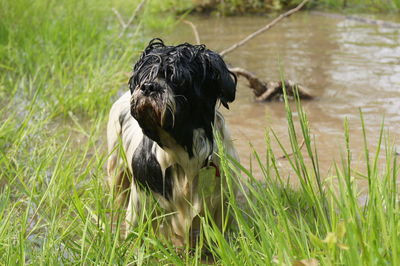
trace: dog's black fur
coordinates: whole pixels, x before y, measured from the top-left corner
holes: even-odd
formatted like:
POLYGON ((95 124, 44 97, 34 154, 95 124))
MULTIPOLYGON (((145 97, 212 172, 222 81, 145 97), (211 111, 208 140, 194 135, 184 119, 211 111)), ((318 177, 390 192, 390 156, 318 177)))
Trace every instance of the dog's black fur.
MULTIPOLYGON (((160 200, 165 209, 178 213, 171 218, 172 231, 182 239, 187 232, 187 224, 203 211, 201 193, 198 183, 200 169, 211 164, 218 170, 219 160, 211 155, 216 151, 213 130, 217 130, 230 154, 237 157, 228 132, 225 126, 223 116, 215 109, 219 100, 227 109, 229 103, 235 99, 236 83, 236 76, 230 72, 220 56, 203 45, 193 45, 186 43, 175 46, 166 46, 161 39, 153 39, 144 51, 134 67, 133 74, 129 81, 130 92, 121 97, 112 107, 108 128, 108 142, 111 155, 108 162, 108 171, 111 185, 125 197, 129 196, 127 222, 133 225, 136 221, 136 214, 139 210, 139 191, 144 188, 160 196, 160 200), (128 169, 120 169, 124 163, 115 151, 120 137, 122 140, 123 148, 129 163, 128 169), (123 175, 127 172, 133 175, 133 183, 123 175), (127 193, 120 192, 129 188, 131 192, 127 193)), ((219 184, 212 196, 216 203, 221 195, 219 184)), ((221 217, 220 207, 214 206, 215 216, 221 217)), ((216 180, 223 182, 217 173, 216 180)))

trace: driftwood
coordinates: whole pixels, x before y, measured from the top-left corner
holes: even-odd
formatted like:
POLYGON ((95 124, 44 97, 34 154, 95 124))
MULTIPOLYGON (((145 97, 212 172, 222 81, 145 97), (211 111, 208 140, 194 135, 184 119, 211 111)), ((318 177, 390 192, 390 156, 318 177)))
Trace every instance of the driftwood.
MULTIPOLYGON (((295 96, 295 90, 297 89, 300 99, 312 99, 313 97, 304 86, 302 86, 290 80, 280 81, 271 81, 265 82, 260 79, 254 74, 242 68, 236 67, 229 70, 233 72, 238 76, 241 76, 246 78, 249 82, 249 86, 253 91, 258 101, 265 101, 278 100, 282 99, 283 93, 283 88, 285 88, 288 96, 295 96)), ((283 19, 293 14, 301 9, 309 0, 303 0, 298 6, 280 15, 272 21, 258 30, 249 35, 245 38, 237 43, 234 44, 220 53, 221 57, 229 53, 242 46, 249 41, 264 32, 268 30, 274 26, 283 19)))
MULTIPOLYGON (((265 82, 260 79, 254 74, 243 68, 236 67, 229 70, 239 76, 245 77, 248 81, 250 87, 255 95, 257 101, 262 101, 281 100, 283 95, 283 89, 285 87, 288 97, 296 95, 296 89, 301 99, 312 99, 313 97, 308 91, 308 89, 290 80, 280 81, 271 81, 265 82)), ((219 53, 223 56, 242 46, 246 43, 260 34, 268 30, 278 23, 278 22, 300 10, 309 0, 304 0, 296 7, 282 14, 271 22, 245 38, 219 53)), ((195 37, 197 44, 200 44, 200 38, 196 26, 191 22, 187 20, 182 21, 191 27, 195 37)))
POLYGON ((253 91, 258 101, 269 101, 278 99, 278 100, 282 98, 283 92, 283 88, 285 88, 288 96, 292 96, 296 95, 296 89, 301 99, 313 99, 313 96, 309 93, 307 88, 290 80, 280 81, 271 81, 265 82, 260 79, 254 74, 242 68, 230 68, 229 70, 234 73, 238 76, 242 76, 246 78, 249 82, 249 86, 253 91))

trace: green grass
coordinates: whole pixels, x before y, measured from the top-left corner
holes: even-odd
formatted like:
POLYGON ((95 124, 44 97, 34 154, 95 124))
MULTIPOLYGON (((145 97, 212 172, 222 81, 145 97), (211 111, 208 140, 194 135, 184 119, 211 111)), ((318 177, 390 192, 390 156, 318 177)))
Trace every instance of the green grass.
POLYGON ((342 10, 349 9, 353 11, 374 12, 400 12, 400 0, 342 0, 338 1, 334 0, 320 0, 315 3, 323 8, 329 8, 338 9, 342 10))
MULTIPOLYGON (((270 11, 279 11, 279 10, 291 8, 299 4, 303 0, 224 0, 226 1, 195 0, 195 4, 206 9, 212 9, 223 14, 244 14, 249 12, 262 13, 270 11)), ((400 11, 400 0, 310 0, 306 8, 315 9, 313 8, 324 9, 329 9, 354 12, 381 12, 385 13, 398 12, 400 11)), ((184 0, 183 1, 191 2, 192 1, 184 0)))
POLYGON ((289 264, 304 259, 319 261, 323 265, 341 264, 352 265, 387 264, 398 265, 400 258, 400 221, 397 182, 399 164, 383 126, 377 150, 372 152, 365 140, 365 174, 354 171, 349 146, 351 139, 359 136, 349 136, 348 125, 344 120, 344 138, 342 161, 334 164, 332 176, 321 176, 318 165, 318 156, 307 116, 298 102, 296 108, 299 119, 295 121, 286 101, 288 128, 292 148, 285 153, 295 152, 289 159, 293 174, 301 182, 298 189, 291 188, 278 168, 270 143, 279 141, 271 130, 266 135, 267 157, 261 158, 255 153, 256 162, 253 166, 261 169, 263 180, 259 181, 251 172, 221 152, 222 170, 231 185, 235 181, 232 177, 233 172, 239 176, 237 185, 242 196, 240 202, 228 193, 230 210, 237 225, 224 235, 209 223, 208 217, 203 217, 203 236, 200 246, 194 252, 187 248, 179 251, 157 237, 152 227, 152 220, 161 221, 163 216, 152 203, 142 215, 140 224, 126 240, 118 237, 119 223, 112 225, 112 217, 117 215, 110 192, 105 185, 105 126, 108 111, 118 91, 126 85, 128 71, 147 39, 144 25, 154 23, 154 14, 169 6, 157 6, 157 1, 146 7, 137 23, 121 38, 117 38, 122 28, 110 8, 115 7, 127 21, 137 4, 127 8, 124 1, 56 1, 0 0, 0 170, 0 265, 33 264, 135 264, 202 264, 200 248, 206 245, 218 264, 235 265, 289 264), (368 201, 362 205, 358 201, 360 193, 357 183, 360 179, 368 181, 368 201), (298 139, 305 138, 305 149, 300 151, 298 139))

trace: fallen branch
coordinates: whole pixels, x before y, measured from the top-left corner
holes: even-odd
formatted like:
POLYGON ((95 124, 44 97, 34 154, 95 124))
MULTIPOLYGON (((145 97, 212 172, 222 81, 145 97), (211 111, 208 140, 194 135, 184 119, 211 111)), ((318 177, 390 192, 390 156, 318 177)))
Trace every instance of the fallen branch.
POLYGON ((309 0, 305 0, 302 2, 296 7, 280 15, 271 22, 258 30, 255 32, 249 35, 245 38, 239 42, 220 52, 220 55, 223 56, 231 52, 239 47, 244 45, 244 44, 257 36, 262 33, 270 29, 271 28, 280 21, 285 18, 288 17, 301 9, 308 1, 309 0))
POLYGON ((268 101, 281 98, 283 94, 283 88, 285 88, 288 96, 295 96, 297 89, 298 94, 301 99, 313 99, 313 96, 309 93, 307 88, 294 82, 290 80, 280 81, 271 81, 265 82, 260 79, 254 74, 242 68, 230 68, 229 70, 234 73, 238 76, 242 76, 246 78, 249 83, 249 87, 252 89, 257 101, 268 101))
POLYGON ((190 26, 194 34, 196 42, 197 45, 201 44, 201 43, 198 31, 197 30, 197 26, 196 28, 195 24, 190 21, 186 20, 183 20, 182 22, 190 26))
MULTIPOLYGON (((288 96, 293 96, 297 93, 301 99, 312 99, 313 97, 306 88, 290 80, 285 80, 282 84, 282 81, 273 81, 265 82, 261 80, 254 74, 242 68, 230 68, 229 70, 234 73, 238 76, 242 76, 246 78, 249 83, 249 87, 252 89, 257 101, 268 101, 276 99, 281 99, 283 94, 283 88, 285 88, 288 96)), ((192 22, 187 20, 183 20, 182 22, 189 25, 191 28, 195 37, 197 44, 201 44, 199 34, 197 28, 192 22)), ((290 12, 293 14, 295 9, 299 9, 308 1, 303 1, 298 7, 282 15, 284 15, 290 12)), ((276 24, 279 20, 275 20, 276 24)), ((243 45, 244 43, 240 44, 243 45)))

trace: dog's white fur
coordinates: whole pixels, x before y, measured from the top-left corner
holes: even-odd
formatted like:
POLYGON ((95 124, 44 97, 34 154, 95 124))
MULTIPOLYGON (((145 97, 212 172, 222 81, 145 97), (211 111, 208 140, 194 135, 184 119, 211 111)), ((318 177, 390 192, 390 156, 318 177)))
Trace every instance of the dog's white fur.
MULTIPOLYGON (((189 158, 188 153, 170 137, 166 135, 161 137, 169 140, 167 146, 162 148, 154 142, 153 149, 148 151, 155 155, 163 173, 170 165, 179 164, 183 170, 174 172, 172 197, 168 200, 158 193, 154 194, 161 207, 171 213, 168 232, 175 245, 183 245, 189 230, 199 230, 199 224, 194 225, 193 221, 196 216, 204 214, 203 202, 211 206, 207 207, 217 224, 221 226, 223 205, 221 201, 221 177, 215 177, 217 182, 209 182, 217 184, 211 197, 203 198, 201 189, 198 185, 199 172, 211 153, 217 152, 216 140, 212 145, 207 139, 203 129, 196 129, 193 133, 193 157, 189 158)), ((127 227, 133 226, 137 223, 141 205, 140 200, 146 195, 132 179, 132 158, 143 137, 143 133, 138 123, 130 114, 130 107, 131 93, 128 91, 115 102, 111 109, 109 119, 107 131, 108 149, 110 155, 107 166, 109 186, 116 191, 120 191, 117 196, 121 205, 127 207, 126 220, 127 227), (125 160, 121 154, 121 146, 125 155, 125 160), (129 192, 121 191, 130 188, 129 192), (127 201, 127 206, 123 204, 127 201)), ((226 152, 238 161, 238 156, 232 142, 231 137, 221 113, 216 110, 214 128, 220 135, 226 152)), ((219 168, 219 161, 217 156, 211 156, 211 162, 219 168)))

